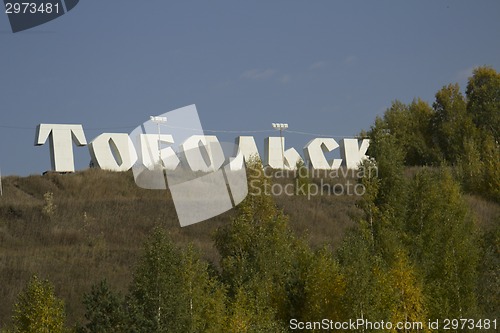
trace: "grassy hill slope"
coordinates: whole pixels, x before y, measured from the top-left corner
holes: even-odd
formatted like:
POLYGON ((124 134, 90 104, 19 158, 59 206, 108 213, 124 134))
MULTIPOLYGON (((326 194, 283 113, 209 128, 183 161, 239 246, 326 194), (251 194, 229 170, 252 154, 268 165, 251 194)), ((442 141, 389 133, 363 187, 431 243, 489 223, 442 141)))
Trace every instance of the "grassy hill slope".
MULTIPOLYGON (((50 173, 43 176, 15 177, 3 178, 3 195, 0 199, 0 321, 0 327, 10 319, 13 304, 17 295, 33 273, 48 279, 56 286, 57 295, 66 300, 66 308, 70 325, 83 316, 82 295, 90 290, 91 285, 105 278, 118 290, 125 291, 131 280, 131 273, 140 253, 141 247, 149 232, 157 225, 163 225, 169 232, 172 239, 182 246, 191 243, 200 248, 205 258, 217 265, 218 257, 213 245, 212 236, 216 228, 228 222, 234 212, 230 211, 207 221, 183 228, 179 224, 169 191, 142 190, 135 185, 131 172, 119 173, 92 169, 65 175, 50 173)), ((302 196, 283 196, 276 198, 278 204, 290 217, 290 224, 297 233, 306 236, 314 246, 328 245, 334 247, 338 245, 346 229, 353 225, 351 216, 357 214, 356 196, 325 195, 309 198, 302 196)), ((278 182, 287 182, 291 179, 277 179, 278 182)))

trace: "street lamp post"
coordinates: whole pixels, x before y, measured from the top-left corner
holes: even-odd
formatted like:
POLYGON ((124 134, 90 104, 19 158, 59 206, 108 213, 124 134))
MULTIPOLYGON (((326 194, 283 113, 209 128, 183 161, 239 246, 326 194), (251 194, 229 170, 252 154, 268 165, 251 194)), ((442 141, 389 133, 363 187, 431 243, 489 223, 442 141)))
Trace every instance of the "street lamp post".
POLYGON ((288 124, 286 123, 272 123, 273 128, 279 130, 280 132, 280 139, 282 158, 282 167, 283 171, 285 168, 284 166, 285 162, 284 155, 283 138, 282 131, 288 128, 288 124))
POLYGON ((160 124, 163 124, 167 122, 167 117, 159 116, 150 116, 150 120, 155 123, 157 124, 158 132, 158 143, 159 161, 159 165, 161 169, 163 167, 163 163, 161 153, 161 135, 160 124))

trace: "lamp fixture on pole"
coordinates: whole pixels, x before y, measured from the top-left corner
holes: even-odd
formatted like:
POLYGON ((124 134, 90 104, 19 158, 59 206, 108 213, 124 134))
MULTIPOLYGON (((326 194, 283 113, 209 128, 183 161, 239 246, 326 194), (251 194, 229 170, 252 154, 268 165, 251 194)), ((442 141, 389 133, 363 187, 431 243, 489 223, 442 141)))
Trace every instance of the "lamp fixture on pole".
POLYGON ((161 153, 161 134, 160 125, 166 123, 167 121, 167 117, 161 116, 150 116, 150 120, 155 123, 157 124, 158 132, 158 143, 159 161, 159 165, 161 169, 163 167, 163 163, 161 153))
POLYGON ((288 128, 288 124, 286 123, 272 123, 272 127, 280 131, 280 141, 281 145, 282 161, 282 169, 285 169, 284 146, 283 148, 283 136, 282 134, 283 130, 287 129, 288 128))

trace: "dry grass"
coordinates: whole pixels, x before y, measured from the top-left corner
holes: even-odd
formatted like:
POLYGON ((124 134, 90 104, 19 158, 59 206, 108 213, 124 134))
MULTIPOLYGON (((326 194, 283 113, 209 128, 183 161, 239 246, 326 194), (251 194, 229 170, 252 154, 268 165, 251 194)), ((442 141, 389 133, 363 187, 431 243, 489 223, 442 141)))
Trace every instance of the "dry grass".
POLYGON ((481 228, 485 230, 489 230, 496 226, 500 223, 500 206, 493 202, 485 200, 483 198, 473 195, 466 195, 464 196, 470 210, 481 228))
POLYGON ((217 226, 228 221, 228 215, 217 217, 209 223, 203 223, 187 228, 179 228, 175 211, 168 192, 144 190, 136 187, 131 173, 115 173, 97 170, 62 175, 51 174, 21 178, 9 177, 3 179, 4 195, 0 200, 0 303, 0 326, 9 320, 14 299, 32 274, 37 274, 55 284, 58 295, 66 300, 68 323, 73 323, 78 318, 82 318, 81 300, 83 293, 89 290, 91 285, 105 277, 119 290, 124 291, 130 282, 132 271, 144 240, 154 226, 161 225, 169 230, 173 239, 181 244, 192 242, 200 248, 208 260, 217 260, 211 240, 211 236, 217 226), (44 194, 49 192, 53 193, 55 208, 50 216, 42 212, 45 205, 44 194))
MULTIPOLYGON (((10 321, 14 299, 33 273, 48 279, 56 286, 56 293, 65 300, 69 326, 83 318, 82 294, 90 290, 91 285, 105 278, 119 291, 125 292, 131 281, 133 268, 140 254, 142 244, 151 230, 158 225, 164 226, 179 245, 183 246, 191 242, 199 248, 204 258, 216 264, 218 257, 211 238, 218 227, 230 221, 233 211, 225 213, 210 220, 184 228, 179 226, 175 210, 169 192, 139 189, 135 184, 131 173, 116 173, 93 169, 71 174, 47 174, 43 176, 15 177, 3 177, 4 195, 0 200, 0 328, 10 321), (43 213, 47 202, 43 195, 52 192, 54 208, 51 214, 43 213)), ((339 244, 346 229, 355 224, 350 217, 359 213, 355 205, 357 197, 332 193, 312 197, 282 195, 275 198, 278 204, 290 218, 290 226, 300 235, 305 235, 313 247, 327 245, 334 248, 339 244)), ((475 197, 466 197, 481 223, 486 224, 498 217, 499 206, 475 197)), ((291 176, 274 180, 279 184, 291 183, 295 179, 291 176)), ((343 184, 352 178, 328 179, 332 183, 343 184)), ((321 179, 316 178, 312 180, 316 185, 321 179)))

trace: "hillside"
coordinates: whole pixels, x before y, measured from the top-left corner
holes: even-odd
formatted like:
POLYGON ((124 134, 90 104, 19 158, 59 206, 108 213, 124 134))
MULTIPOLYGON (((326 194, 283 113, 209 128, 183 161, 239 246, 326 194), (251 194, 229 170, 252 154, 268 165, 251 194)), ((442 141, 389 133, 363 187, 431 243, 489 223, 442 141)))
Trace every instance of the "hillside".
MULTIPOLYGON (((164 226, 174 241, 181 246, 192 243, 201 250, 203 257, 217 266, 219 258, 213 244, 213 234, 217 228, 229 222, 234 212, 229 212, 207 221, 184 228, 179 227, 173 204, 167 191, 144 190, 136 186, 131 173, 118 173, 90 169, 85 171, 63 175, 51 173, 26 177, 3 177, 3 195, 0 199, 0 290, 0 323, 9 323, 12 307, 16 297, 33 273, 48 279, 56 286, 56 294, 66 301, 67 321, 70 326, 83 317, 82 295, 90 290, 90 286, 105 278, 119 291, 125 292, 131 282, 131 274, 137 261, 144 241, 153 228, 158 225, 164 226)), ((303 196, 283 196, 275 198, 278 204, 289 217, 290 225, 297 235, 306 237, 311 245, 317 248, 326 244, 334 249, 340 242, 346 229, 354 225, 353 218, 361 214, 356 207, 357 197, 344 195, 324 195, 310 198, 303 196)), ((483 229, 491 228, 500 214, 500 206, 475 196, 465 196, 470 210, 474 214, 477 224, 483 229)), ((405 176, 412 178, 419 168, 408 168, 405 176)), ((291 180, 279 178, 276 182, 287 182, 291 180)))
MULTIPOLYGON (((212 236, 217 227, 228 223, 234 212, 229 212, 207 221, 183 228, 179 226, 175 210, 167 191, 144 190, 135 185, 131 172, 119 173, 90 169, 72 174, 61 174, 51 173, 26 177, 6 177, 2 179, 3 195, 0 199, 0 290, 0 323, 9 322, 13 304, 17 295, 26 284, 32 274, 48 279, 56 286, 56 294, 65 300, 69 325, 83 317, 82 294, 90 290, 90 286, 105 277, 116 289, 125 292, 131 281, 131 276, 145 239, 155 226, 160 225, 165 227, 174 241, 182 246, 192 243, 201 250, 203 257, 217 266, 219 259, 214 247, 212 236)), ((325 244, 334 247, 339 244, 345 230, 354 224, 349 216, 359 214, 355 204, 357 197, 326 195, 309 198, 302 196, 276 197, 278 204, 290 218, 289 223, 298 235, 304 235, 316 248, 325 244)), ((487 205, 487 211, 497 208, 487 205)), ((290 179, 278 179, 279 183, 290 179)))

